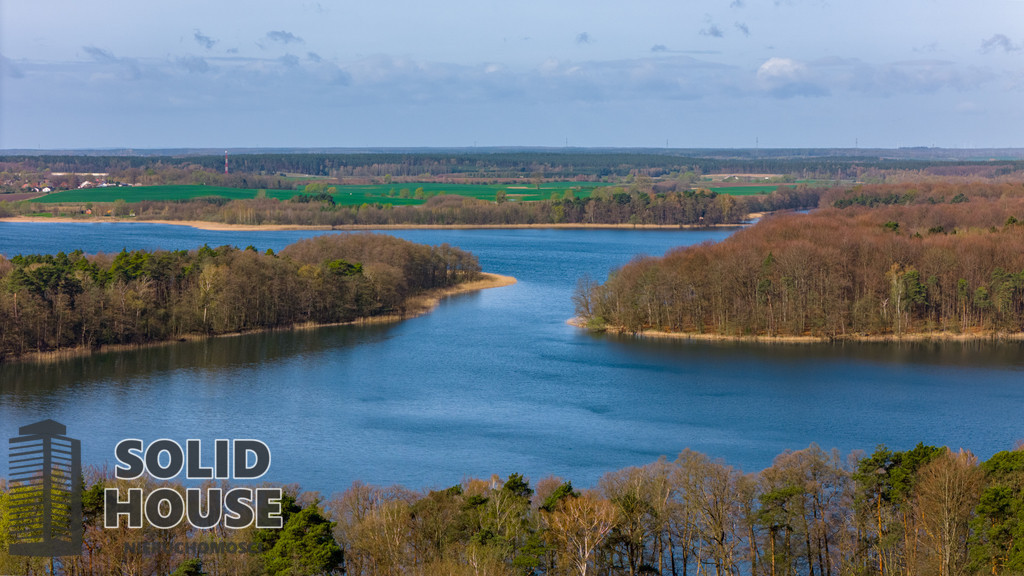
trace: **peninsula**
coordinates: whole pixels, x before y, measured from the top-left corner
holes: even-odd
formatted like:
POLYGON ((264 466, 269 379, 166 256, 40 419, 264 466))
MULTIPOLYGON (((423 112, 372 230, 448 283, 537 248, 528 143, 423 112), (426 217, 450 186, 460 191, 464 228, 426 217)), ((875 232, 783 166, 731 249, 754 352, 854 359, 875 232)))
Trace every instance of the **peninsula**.
POLYGON ((0 258, 0 362, 36 357, 57 356, 112 347, 138 346, 179 340, 263 330, 365 322, 387 322, 411 317, 430 311, 444 296, 515 283, 514 278, 481 272, 476 256, 448 245, 426 246, 384 235, 366 233, 322 236, 297 242, 276 253, 225 246, 184 251, 125 251, 112 255, 86 255, 80 252, 0 258))
POLYGON ((1024 188, 1016 181, 859 186, 830 192, 822 199, 822 208, 811 213, 770 216, 719 243, 675 250, 660 258, 641 258, 613 272, 603 285, 583 279, 575 295, 577 323, 596 329, 663 337, 809 342, 834 340, 1023 339, 1024 321, 1024 188))

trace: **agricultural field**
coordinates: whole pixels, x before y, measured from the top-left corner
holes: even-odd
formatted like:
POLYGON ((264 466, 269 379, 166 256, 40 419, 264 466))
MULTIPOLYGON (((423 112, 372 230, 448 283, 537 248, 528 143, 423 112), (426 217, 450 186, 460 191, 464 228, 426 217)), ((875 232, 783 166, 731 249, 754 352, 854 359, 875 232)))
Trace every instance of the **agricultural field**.
POLYGON ((29 200, 41 196, 41 193, 33 192, 22 193, 18 193, 0 194, 0 202, 16 202, 24 200, 29 200))
POLYGON ((772 193, 781 186, 777 184, 745 184, 743 185, 711 186, 707 188, 719 194, 724 194, 738 196, 744 196, 766 194, 772 193))
POLYGON ((442 194, 451 194, 476 198, 494 202, 499 191, 505 191, 507 201, 534 201, 551 199, 553 194, 563 197, 567 190, 571 190, 574 196, 578 198, 589 197, 595 189, 609 184, 586 182, 548 182, 540 185, 539 189, 533 186, 521 184, 510 185, 506 184, 482 185, 466 184, 420 183, 358 186, 360 185, 337 186, 336 202, 343 203, 345 194, 349 194, 355 197, 372 199, 366 201, 385 203, 408 196, 414 199, 420 189, 425 197, 442 194))
MULTIPOLYGON (((317 182, 302 190, 268 189, 264 190, 194 185, 171 185, 95 188, 57 192, 34 198, 32 202, 43 204, 70 203, 111 203, 118 200, 134 203, 144 201, 185 201, 199 198, 218 197, 230 199, 252 199, 258 196, 287 200, 300 193, 330 193, 336 205, 380 204, 409 205, 423 204, 429 197, 443 194, 452 194, 495 202, 498 193, 504 190, 507 201, 534 201, 551 199, 554 194, 561 198, 569 190, 577 198, 587 198, 599 187, 610 186, 610 184, 587 182, 551 182, 542 184, 539 189, 528 185, 486 185, 439 183, 412 183, 369 185, 335 185, 317 182)), ((767 194, 779 189, 779 184, 728 184, 708 187, 716 193, 740 196, 767 194)))
MULTIPOLYGON (((424 203, 427 197, 445 193, 495 201, 498 191, 505 191, 507 201, 532 201, 550 199, 554 193, 562 197, 567 190, 571 190, 576 197, 588 197, 596 187, 606 185, 600 183, 555 182, 542 184, 539 189, 531 186, 515 185, 481 185, 426 183, 356 186, 336 186, 318 183, 307 189, 313 193, 327 192, 333 188, 332 196, 336 204, 345 205, 378 204, 408 205, 424 203)), ((58 192, 37 198, 32 202, 45 203, 81 203, 88 202, 105 203, 123 200, 129 203, 145 201, 182 201, 206 197, 220 197, 232 199, 252 199, 262 194, 269 198, 285 200, 303 192, 302 190, 264 190, 231 188, 195 185, 162 185, 158 186, 96 188, 58 192)))

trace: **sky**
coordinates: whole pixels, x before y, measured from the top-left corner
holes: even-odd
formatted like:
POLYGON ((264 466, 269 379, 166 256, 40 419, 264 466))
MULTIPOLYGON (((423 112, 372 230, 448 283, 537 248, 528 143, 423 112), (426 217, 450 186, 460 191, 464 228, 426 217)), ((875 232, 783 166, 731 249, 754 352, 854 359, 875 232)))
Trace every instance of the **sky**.
POLYGON ((1024 0, 448 0, 440 3, 417 0, 217 0, 0 0, 0 149, 235 147, 455 147, 486 146, 734 148, 855 147, 1024 147, 1024 0))

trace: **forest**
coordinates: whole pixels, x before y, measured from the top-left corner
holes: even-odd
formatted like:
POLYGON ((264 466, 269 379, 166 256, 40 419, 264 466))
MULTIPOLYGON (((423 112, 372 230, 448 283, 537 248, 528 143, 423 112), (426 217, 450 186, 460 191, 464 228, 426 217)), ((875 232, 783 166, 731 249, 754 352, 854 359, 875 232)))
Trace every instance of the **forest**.
MULTIPOLYGON (((545 149, 473 151, 462 150, 372 151, 338 153, 282 152, 248 152, 229 155, 230 172, 224 182, 206 182, 213 186, 268 187, 252 180, 257 177, 272 178, 291 173, 334 178, 419 178, 425 175, 443 179, 528 179, 537 174, 563 180, 625 177, 636 171, 654 177, 674 172, 799 174, 803 177, 837 179, 867 170, 909 170, 920 171, 951 166, 950 158, 941 156, 931 157, 893 150, 778 150, 674 150, 545 149), (251 180, 244 186, 239 181, 243 176, 251 180)), ((121 181, 156 184, 193 183, 192 173, 205 173, 204 178, 214 178, 223 173, 225 155, 218 153, 190 153, 186 151, 176 154, 96 155, 92 154, 0 155, 0 171, 11 173, 77 172, 81 173, 104 172, 121 181)), ((1024 170, 1024 161, 1017 159, 985 161, 959 159, 955 164, 967 170, 983 169, 996 175, 1024 170)))
POLYGON ((402 182, 528 183, 532 180, 621 182, 635 174, 658 179, 672 179, 689 174, 697 176, 737 173, 778 175, 791 182, 796 180, 835 181, 882 181, 894 177, 926 177, 939 176, 996 178, 1024 172, 1024 160, 1019 159, 1019 151, 1000 151, 1009 159, 981 161, 959 158, 956 151, 946 151, 953 156, 923 154, 919 156, 907 151, 807 150, 659 150, 549 149, 541 150, 443 151, 374 151, 335 153, 285 152, 249 152, 230 155, 225 173, 225 155, 184 151, 177 154, 101 155, 78 153, 44 155, 0 155, 0 193, 21 192, 25 183, 34 186, 44 183, 57 190, 73 189, 100 172, 107 181, 137 185, 190 184, 244 188, 287 188, 313 180, 326 179, 339 185, 402 182))
POLYGON ((28 354, 72 348, 90 349, 106 345, 130 345, 172 340, 194 335, 203 336, 291 326, 299 324, 328 324, 379 316, 406 316, 416 297, 431 289, 450 287, 477 278, 481 269, 474 255, 447 245, 432 247, 378 234, 337 234, 299 241, 279 251, 203 246, 193 251, 123 251, 117 254, 84 255, 81 251, 51 255, 19 255, 9 259, 0 257, 0 362, 28 354))
POLYGON ((805 336, 831 339, 917 335, 984 337, 1024 332, 1024 185, 1018 182, 973 182, 861 186, 825 193, 821 208, 811 213, 771 216, 717 244, 675 250, 660 258, 640 258, 613 272, 603 285, 582 278, 574 298, 578 316, 594 329, 609 328, 633 333, 650 330, 676 333, 774 337, 805 336))
MULTIPOLYGON (((750 474, 688 448, 674 458, 608 472, 590 489, 578 489, 568 480, 549 476, 534 483, 519 474, 464 481, 446 489, 416 491, 400 486, 373 486, 358 482, 328 498, 286 484, 282 530, 195 530, 184 523, 173 529, 103 529, 103 489, 108 486, 154 488, 153 480, 116 480, 107 472, 90 468, 83 479, 83 555, 59 559, 54 573, 81 575, 210 576, 346 574, 352 576, 585 576, 589 575, 912 576, 1007 575, 1024 573, 1024 449, 998 452, 983 463, 968 451, 922 445, 901 452, 879 445, 872 454, 826 451, 813 444, 806 449, 782 452, 768 468, 750 474), (205 552, 143 551, 138 543, 168 544, 182 541, 206 545, 205 552), (238 554, 219 547, 255 545, 257 553, 238 554)), ((0 530, 0 573, 34 575, 51 574, 49 559, 7 556, 7 530, 0 530)), ((0 480, 0 529, 12 489, 0 480)))

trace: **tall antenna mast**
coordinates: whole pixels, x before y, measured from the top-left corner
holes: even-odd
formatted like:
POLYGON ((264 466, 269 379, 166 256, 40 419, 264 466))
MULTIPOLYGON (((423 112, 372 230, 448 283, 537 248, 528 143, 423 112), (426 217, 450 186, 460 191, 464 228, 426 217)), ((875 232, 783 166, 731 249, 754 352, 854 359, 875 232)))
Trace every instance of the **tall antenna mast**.
POLYGON ((228 175, 228 152, 226 149, 225 154, 225 158, 224 173, 228 175))

